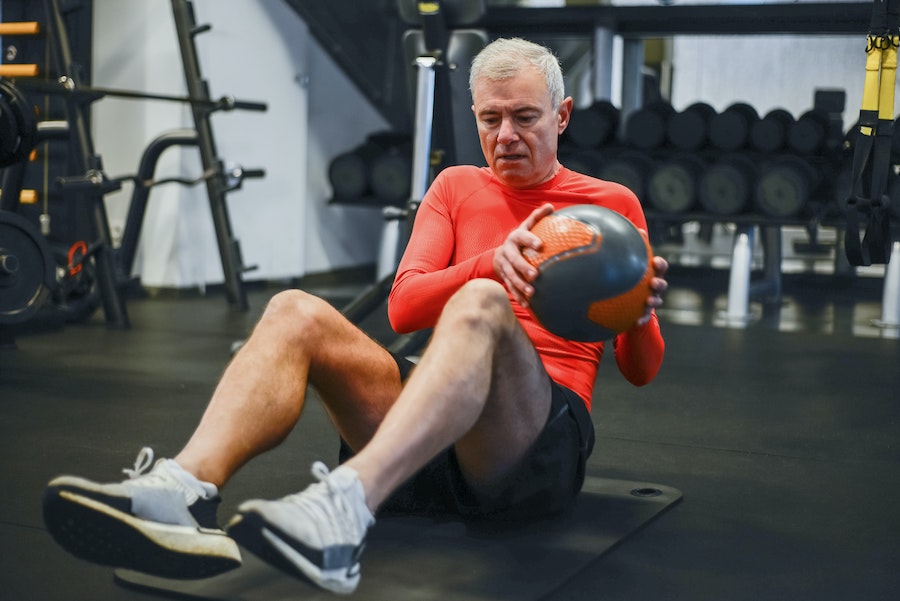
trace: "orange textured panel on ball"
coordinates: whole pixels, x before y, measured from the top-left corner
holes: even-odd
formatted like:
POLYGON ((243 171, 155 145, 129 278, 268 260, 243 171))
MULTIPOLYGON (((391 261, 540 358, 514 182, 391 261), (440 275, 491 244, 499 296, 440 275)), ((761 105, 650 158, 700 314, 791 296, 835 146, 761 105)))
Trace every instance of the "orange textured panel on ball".
POLYGON ((650 293, 649 285, 654 273, 650 261, 652 253, 647 236, 623 215, 607 208, 595 205, 574 205, 563 209, 539 221, 531 230, 543 241, 541 252, 523 250, 523 254, 530 263, 537 267, 539 274, 532 282, 534 291, 529 300, 528 308, 540 324, 551 333, 570 340, 590 342, 610 339, 620 332, 630 329, 646 310, 646 301, 650 293))
POLYGON ((542 248, 539 252, 532 249, 524 249, 523 254, 527 261, 538 268, 548 261, 557 261, 583 253, 595 248, 600 245, 600 236, 598 232, 586 224, 568 218, 551 215, 542 219, 530 230, 542 240, 542 248))
POLYGON ((650 284, 655 272, 652 266, 652 250, 646 237, 642 233, 647 249, 648 267, 640 282, 628 291, 615 297, 593 303, 589 306, 587 316, 589 320, 602 326, 617 331, 625 331, 631 328, 646 312, 646 299, 650 296, 651 290, 650 284))
POLYGON ((588 310, 588 319, 597 324, 615 331, 625 331, 631 328, 646 312, 646 299, 651 295, 650 282, 653 276, 653 271, 649 268, 646 274, 639 284, 629 291, 614 298, 596 302, 591 304, 588 310))

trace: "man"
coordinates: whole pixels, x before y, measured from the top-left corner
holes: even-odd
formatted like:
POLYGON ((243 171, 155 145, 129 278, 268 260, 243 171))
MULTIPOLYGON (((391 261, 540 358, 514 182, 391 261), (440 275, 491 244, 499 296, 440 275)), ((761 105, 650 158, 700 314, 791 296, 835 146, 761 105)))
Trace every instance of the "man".
MULTIPOLYGON (((88 560, 173 577, 203 577, 238 566, 238 543, 275 565, 341 594, 355 590, 360 576, 359 556, 377 510, 387 507, 409 511, 447 511, 473 519, 524 519, 566 509, 580 490, 594 437, 588 410, 603 343, 577 343, 557 338, 541 328, 527 309, 536 272, 522 257, 522 249, 541 246, 529 229, 538 219, 563 206, 593 202, 620 211, 642 229, 647 227, 639 204, 630 190, 566 170, 557 160, 557 140, 569 122, 573 100, 565 97, 559 62, 546 48, 516 38, 490 43, 473 61, 470 83, 478 131, 488 167, 459 166, 443 170, 423 200, 390 297, 389 318, 398 332, 434 327, 433 336, 416 367, 379 346, 324 301, 297 290, 281 292, 271 300, 249 339, 227 368, 194 435, 176 457, 152 464, 152 454, 143 451, 130 479, 118 484, 100 484, 67 475, 50 482, 44 501, 47 527, 63 547, 88 560), (299 418, 308 385, 316 388, 345 446, 344 463, 331 473, 319 462, 312 469, 319 481, 302 492, 272 501, 254 500, 243 503, 224 533, 215 523, 218 490, 251 458, 281 443, 299 418)), ((629 380, 640 386, 654 378, 663 356, 663 342, 653 309, 661 304, 666 262, 656 256, 652 296, 647 299, 647 313, 634 328, 613 341, 616 362, 629 380)))

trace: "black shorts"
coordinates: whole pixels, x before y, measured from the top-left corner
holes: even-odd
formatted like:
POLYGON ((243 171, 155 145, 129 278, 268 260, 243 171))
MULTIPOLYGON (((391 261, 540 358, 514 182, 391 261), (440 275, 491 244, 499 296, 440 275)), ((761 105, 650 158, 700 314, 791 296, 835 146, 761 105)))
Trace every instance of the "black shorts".
MULTIPOLYGON (((453 515, 472 520, 484 519, 513 521, 537 518, 561 512, 569 508, 584 484, 585 464, 594 446, 594 429, 590 415, 580 397, 568 388, 552 382, 551 407, 547 423, 532 447, 515 468, 496 487, 497 493, 487 496, 475 490, 465 482, 452 447, 442 452, 393 493, 380 509, 380 513, 410 513, 434 516, 453 515)), ((414 365, 410 360, 395 356, 403 381, 407 378, 414 365)), ((341 462, 352 456, 352 450, 341 440, 341 462)))

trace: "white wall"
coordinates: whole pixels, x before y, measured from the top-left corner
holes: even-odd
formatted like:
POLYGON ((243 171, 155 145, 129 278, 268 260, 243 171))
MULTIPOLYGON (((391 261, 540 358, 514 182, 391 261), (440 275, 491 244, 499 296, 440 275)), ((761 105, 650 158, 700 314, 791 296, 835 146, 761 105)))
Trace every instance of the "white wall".
MULTIPOLYGON (((267 113, 239 111, 215 114, 212 121, 219 157, 247 168, 264 167, 266 179, 246 181, 241 190, 227 194, 234 236, 240 241, 245 265, 258 265, 258 270, 245 274, 245 280, 279 279, 375 262, 381 231, 380 214, 376 210, 328 206, 327 163, 334 155, 361 142, 368 133, 387 126, 317 46, 300 17, 279 0, 232 2, 193 0, 198 23, 211 23, 213 30, 196 37, 200 66, 214 98, 225 95, 268 103, 267 113)), ((94 85, 176 95, 187 93, 169 0, 95 0, 94 85)), ((153 287, 190 287, 223 282, 223 277, 205 187, 186 188, 168 185, 152 190, 135 267, 145 285, 153 287)), ((144 146, 163 131, 193 125, 188 105, 107 98, 93 105, 95 148, 103 156, 105 170, 112 176, 135 172, 144 146)), ((196 148, 172 149, 165 152, 157 170, 157 177, 196 177, 202 171, 196 148)), ((121 233, 131 193, 131 187, 106 199, 114 234, 121 233)))
MULTIPOLYGON (((170 18, 163 25, 165 5, 160 2, 119 3, 112 0, 100 0, 95 4, 93 84, 100 86, 152 91, 164 94, 185 95, 183 77, 178 69, 178 46, 170 18)), ((108 97, 91 105, 95 150, 103 157, 105 171, 112 176, 135 173, 143 146, 163 130, 187 125, 191 114, 186 106, 172 103, 144 102, 108 97)), ((174 282, 180 278, 167 278, 167 273, 177 270, 179 236, 178 217, 184 191, 167 185, 154 191, 144 224, 142 241, 153 250, 137 258, 137 271, 153 283, 174 282)), ((123 192, 107 196, 107 205, 114 237, 120 235, 132 188, 128 185, 123 192)), ((181 168, 182 151, 174 149, 163 155, 157 174, 180 175, 198 172, 199 161, 181 168)))
POLYGON ((359 94, 348 79, 341 75, 338 67, 316 43, 310 45, 309 98, 308 183, 308 226, 305 233, 306 269, 308 273, 326 272, 332 269, 376 262, 384 223, 380 209, 326 204, 332 193, 327 176, 328 165, 333 157, 358 145, 372 132, 388 129, 390 125, 359 94))
POLYGON ((844 121, 845 130, 856 121, 861 103, 866 54, 864 36, 807 36, 759 35, 755 36, 682 36, 674 38, 673 49, 674 65, 672 103, 676 109, 682 109, 696 101, 706 101, 720 112, 733 102, 742 101, 751 104, 762 116, 771 109, 784 108, 797 117, 812 108, 815 89, 844 89, 847 95, 844 121))

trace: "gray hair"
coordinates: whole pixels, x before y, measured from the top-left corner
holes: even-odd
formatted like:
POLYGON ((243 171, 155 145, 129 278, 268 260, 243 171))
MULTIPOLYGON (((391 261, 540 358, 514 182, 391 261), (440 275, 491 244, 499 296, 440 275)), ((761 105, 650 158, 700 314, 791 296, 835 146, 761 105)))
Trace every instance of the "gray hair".
POLYGON ((524 66, 531 65, 538 69, 546 81, 553 110, 558 109, 564 97, 564 83, 560 62, 550 49, 538 44, 519 38, 501 38, 492 42, 479 52, 472 62, 469 80, 470 92, 474 88, 474 84, 480 79, 502 80, 515 76, 524 66))

